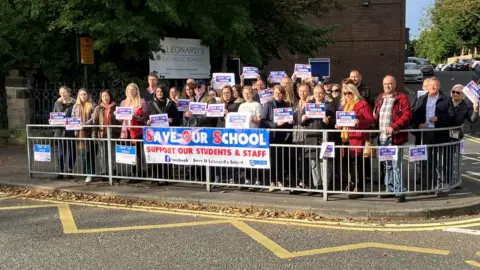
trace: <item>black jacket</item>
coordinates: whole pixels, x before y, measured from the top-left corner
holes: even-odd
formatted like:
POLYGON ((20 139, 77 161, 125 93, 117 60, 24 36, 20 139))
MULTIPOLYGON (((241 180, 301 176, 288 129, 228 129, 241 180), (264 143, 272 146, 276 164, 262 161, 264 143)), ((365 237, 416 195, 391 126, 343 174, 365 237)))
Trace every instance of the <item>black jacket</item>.
POLYGON ((140 94, 141 98, 143 98, 144 99, 146 103, 148 103, 154 100, 155 98, 155 90, 152 94, 147 90, 149 89, 143 89, 140 94))
MULTIPOLYGON (((186 118, 184 114, 182 122, 182 126, 189 127, 216 127, 217 125, 217 120, 219 119, 212 117, 206 117, 206 115, 193 115, 189 118, 186 118)), ((208 92, 205 91, 198 101, 199 102, 210 104, 214 104, 216 103, 216 99, 215 98, 208 95, 208 92)), ((194 97, 190 99, 190 102, 196 102, 195 97, 194 97)))
MULTIPOLYGON (((328 125, 323 122, 323 119, 308 119, 301 124, 308 129, 314 130, 331 129, 335 129, 336 119, 336 114, 337 108, 335 102, 325 102, 325 111, 326 115, 329 119, 328 125)), ((307 145, 321 145, 323 138, 323 133, 310 132, 305 136, 307 137, 305 143, 307 145)), ((334 135, 339 133, 337 132, 330 132, 328 134, 327 141, 337 143, 334 135)), ((307 103, 315 103, 315 101, 313 100, 307 103)), ((302 115, 305 115, 305 110, 303 110, 302 115)))
MULTIPOLYGON (((68 102, 64 104, 64 103, 61 102, 61 99, 59 99, 54 103, 53 112, 65 112, 67 118, 72 117, 72 113, 73 107, 76 101, 72 98, 70 98, 68 102)), ((56 128, 54 132, 54 137, 74 137, 76 132, 72 131, 65 131, 65 128, 56 128)))
MULTIPOLYGON (((472 105, 468 103, 464 100, 463 100, 456 106, 454 106, 455 116, 455 124, 452 126, 459 126, 464 124, 465 120, 471 123, 474 123, 478 121, 479 114, 478 112, 474 112, 473 107, 472 105)), ((464 134, 463 133, 463 129, 459 129, 459 139, 463 138, 464 134)))
MULTIPOLYGON (((238 112, 239 107, 241 104, 243 100, 244 99, 232 99, 227 103, 225 108, 229 113, 232 112, 238 112)), ((219 117, 217 121, 217 127, 225 128, 225 117, 219 117)))
MULTIPOLYGON (((455 125, 455 112, 453 104, 450 97, 444 94, 443 92, 439 92, 439 96, 436 104, 435 115, 438 119, 434 126, 437 128, 441 128, 450 127, 455 125)), ((415 100, 413 107, 413 116, 411 122, 411 126, 416 129, 419 125, 427 122, 426 115, 426 104, 427 106, 428 95, 423 95, 415 100)), ((450 141, 449 130, 445 131, 425 132, 424 137, 424 143, 444 143, 450 141)), ((420 133, 414 133, 417 137, 416 144, 420 144, 420 133)))
POLYGON ((145 122, 150 119, 149 118, 150 115, 161 114, 167 113, 168 117, 168 118, 172 118, 172 123, 169 123, 169 126, 179 126, 180 124, 180 120, 178 117, 178 110, 175 103, 169 99, 168 98, 166 103, 160 103, 157 99, 153 99, 155 100, 150 101, 147 106, 147 111, 144 116, 144 120, 145 122))
POLYGON ((374 108, 375 104, 375 100, 373 98, 373 94, 370 87, 368 85, 364 85, 363 83, 356 89, 358 89, 360 94, 370 106, 372 108, 374 108))
MULTIPOLYGON (((260 128, 274 129, 278 128, 279 129, 292 129, 294 125, 286 123, 281 127, 277 127, 277 125, 274 121, 274 109, 279 108, 283 108, 290 107, 284 101, 278 102, 275 100, 271 100, 262 106, 261 113, 261 117, 260 128)), ((270 144, 284 144, 292 142, 292 137, 291 132, 280 132, 270 131, 270 144)))

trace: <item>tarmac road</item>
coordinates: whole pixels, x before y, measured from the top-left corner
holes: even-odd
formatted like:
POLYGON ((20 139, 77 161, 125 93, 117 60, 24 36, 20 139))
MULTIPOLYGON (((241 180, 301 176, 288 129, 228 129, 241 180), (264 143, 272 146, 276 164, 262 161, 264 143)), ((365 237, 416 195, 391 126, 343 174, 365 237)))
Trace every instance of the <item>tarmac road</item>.
POLYGON ((2 269, 473 269, 480 266, 480 235, 475 235, 442 231, 447 226, 480 229, 480 217, 471 217, 455 220, 456 224, 443 224, 438 221, 427 223, 414 223, 376 227, 387 231, 372 231, 372 225, 351 228, 336 224, 331 229, 281 224, 277 222, 266 223, 206 215, 130 208, 111 207, 78 203, 69 204, 10 198, 5 194, 0 194, 1 255, 0 264, 2 269))

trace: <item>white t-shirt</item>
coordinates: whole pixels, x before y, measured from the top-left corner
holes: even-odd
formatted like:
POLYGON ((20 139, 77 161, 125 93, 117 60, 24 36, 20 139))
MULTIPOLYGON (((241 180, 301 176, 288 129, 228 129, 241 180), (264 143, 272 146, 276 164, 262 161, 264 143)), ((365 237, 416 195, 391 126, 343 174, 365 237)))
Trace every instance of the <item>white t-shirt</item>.
MULTIPOLYGON (((240 113, 248 113, 256 117, 261 115, 261 106, 259 102, 253 101, 251 102, 245 102, 240 105, 238 111, 240 113)), ((252 122, 250 122, 250 128, 258 128, 258 125, 252 122)))

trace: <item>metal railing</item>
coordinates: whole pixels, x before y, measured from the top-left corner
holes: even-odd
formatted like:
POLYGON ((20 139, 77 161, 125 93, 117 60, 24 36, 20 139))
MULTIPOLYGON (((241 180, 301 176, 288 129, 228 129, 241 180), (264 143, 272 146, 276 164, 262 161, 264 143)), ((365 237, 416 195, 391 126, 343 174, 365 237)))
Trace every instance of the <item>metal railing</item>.
MULTIPOLYGON (((382 161, 377 157, 366 157, 364 153, 365 149, 373 150, 379 152, 384 146, 358 146, 335 144, 334 148, 335 158, 320 158, 321 140, 316 144, 307 144, 303 141, 292 143, 270 143, 270 169, 189 165, 178 165, 170 163, 156 164, 148 164, 145 157, 142 139, 127 139, 113 138, 112 133, 117 134, 121 126, 106 127, 106 138, 76 138, 71 133, 63 137, 53 137, 53 131, 59 127, 45 125, 27 125, 27 138, 29 175, 38 174, 53 174, 65 176, 78 176, 108 179, 110 184, 118 180, 149 181, 198 184, 206 186, 207 192, 214 188, 236 188, 256 190, 303 192, 322 195, 325 201, 331 194, 368 195, 378 196, 385 195, 400 195, 423 194, 445 192, 461 184, 461 151, 462 141, 450 139, 443 143, 426 144, 426 161, 411 161, 408 154, 409 148, 415 145, 411 140, 404 145, 397 145, 397 160, 382 161), (135 165, 116 162, 116 145, 125 146, 134 146, 136 150, 136 158, 135 165), (34 147, 49 145, 51 155, 49 161, 39 161, 34 158, 34 147), (354 154, 356 148, 359 154, 354 154)), ((288 132, 300 132, 324 138, 340 139, 341 130, 311 130, 273 129, 269 132, 288 132)), ((404 130, 401 132, 416 132, 421 136, 419 145, 423 145, 424 136, 436 132, 457 129, 462 127, 449 128, 404 130)), ((361 132, 365 134, 381 133, 379 130, 354 130, 346 132, 361 132)))

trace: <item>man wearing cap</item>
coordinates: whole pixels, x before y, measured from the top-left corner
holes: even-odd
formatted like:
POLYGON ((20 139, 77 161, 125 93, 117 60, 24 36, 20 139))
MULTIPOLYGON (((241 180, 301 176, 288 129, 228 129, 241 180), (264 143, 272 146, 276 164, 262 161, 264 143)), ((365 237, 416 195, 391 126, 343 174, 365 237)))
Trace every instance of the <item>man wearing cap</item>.
MULTIPOLYGON (((210 117, 206 117, 206 115, 193 115, 190 111, 186 111, 184 115, 184 126, 195 127, 216 127, 217 122, 217 118, 210 117)), ((215 98, 208 95, 206 89, 206 85, 204 80, 196 80, 196 84, 194 92, 195 92, 195 96, 189 102, 198 102, 210 104, 215 104, 216 102, 215 98)))

